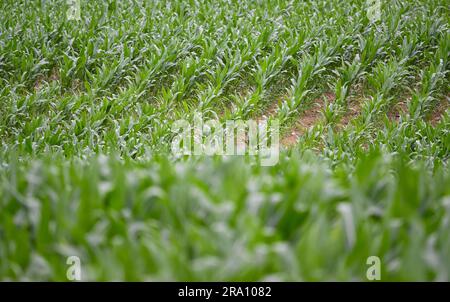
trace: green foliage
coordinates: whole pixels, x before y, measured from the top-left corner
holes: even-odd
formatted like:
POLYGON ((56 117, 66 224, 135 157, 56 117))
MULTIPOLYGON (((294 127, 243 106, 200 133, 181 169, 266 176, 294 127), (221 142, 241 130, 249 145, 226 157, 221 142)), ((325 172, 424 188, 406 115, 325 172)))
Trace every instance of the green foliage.
POLYGON ((382 259, 382 280, 450 280, 450 178, 448 164, 450 153, 450 121, 448 109, 436 123, 429 123, 439 108, 448 108, 450 39, 448 6, 445 0, 383 1, 381 19, 373 23, 367 18, 366 1, 236 1, 179 0, 161 1, 81 1, 81 20, 67 20, 65 0, 30 1, 2 0, 0 8, 0 280, 66 280, 66 257, 76 255, 81 259, 86 280, 366 280, 366 259, 373 255, 382 259), (276 167, 261 167, 250 158, 174 158, 170 151, 171 125, 178 119, 192 120, 195 112, 219 120, 258 118, 279 119, 283 131, 287 132, 318 100, 324 100, 320 119, 301 136, 297 145, 285 148, 276 167), (405 110, 396 118, 391 118, 394 107, 408 99, 405 110), (350 110, 356 113, 345 126, 340 125, 350 110))

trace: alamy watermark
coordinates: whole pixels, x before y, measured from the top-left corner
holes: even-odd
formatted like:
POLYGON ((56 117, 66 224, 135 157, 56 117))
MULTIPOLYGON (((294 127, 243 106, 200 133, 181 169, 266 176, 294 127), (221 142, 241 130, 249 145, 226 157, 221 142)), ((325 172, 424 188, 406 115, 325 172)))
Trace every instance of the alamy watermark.
POLYGON ((79 257, 75 256, 69 256, 66 261, 66 264, 69 266, 66 272, 66 276, 69 281, 81 281, 81 262, 79 257))
POLYGON ((367 258, 366 263, 369 266, 366 272, 366 278, 370 281, 377 281, 381 280, 381 261, 379 257, 375 256, 371 256, 367 258))
POLYGON ((279 120, 264 121, 248 120, 229 120, 223 123, 216 119, 212 119, 204 120, 201 114, 195 114, 192 122, 185 120, 178 120, 173 123, 171 129, 175 136, 172 141, 171 147, 174 154, 178 156, 188 155, 227 156, 239 156, 248 155, 258 157, 262 166, 272 166, 278 163, 279 157, 279 120))
POLYGON ((81 9, 80 0, 66 0, 67 2, 68 8, 66 12, 66 16, 68 20, 74 20, 78 21, 81 20, 81 9))
POLYGON ((381 20, 381 0, 366 0, 367 11, 366 14, 368 18, 371 22, 376 22, 381 20))

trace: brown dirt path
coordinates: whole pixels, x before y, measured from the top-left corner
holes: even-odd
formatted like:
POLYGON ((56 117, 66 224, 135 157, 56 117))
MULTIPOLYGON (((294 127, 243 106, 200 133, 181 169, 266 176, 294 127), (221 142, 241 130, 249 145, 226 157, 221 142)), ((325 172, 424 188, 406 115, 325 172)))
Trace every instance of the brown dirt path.
POLYGON ((439 123, 443 116, 445 112, 450 106, 450 95, 447 95, 444 100, 441 100, 437 106, 433 111, 428 121, 430 122, 430 124, 434 127, 439 123))
POLYGON ((335 99, 335 95, 330 92, 326 92, 321 96, 313 101, 312 105, 300 114, 289 134, 281 138, 281 144, 286 147, 294 146, 298 141, 299 137, 303 135, 311 128, 319 122, 322 117, 322 113, 321 113, 325 106, 325 98, 328 103, 332 103, 335 99))

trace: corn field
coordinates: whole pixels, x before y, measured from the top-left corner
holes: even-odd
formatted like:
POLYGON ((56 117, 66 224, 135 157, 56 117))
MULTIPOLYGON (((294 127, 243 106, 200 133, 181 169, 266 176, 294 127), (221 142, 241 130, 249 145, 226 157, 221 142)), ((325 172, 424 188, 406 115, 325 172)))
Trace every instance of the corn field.
POLYGON ((368 256, 380 257, 381 281, 450 281, 450 84, 450 3, 445 0, 380 0, 379 17, 371 15, 370 1, 358 0, 295 1, 265 0, 173 0, 161 1, 139 0, 33 0, 1 0, 0 13, 0 281, 67 281, 67 257, 78 256, 85 281, 367 281, 368 256), (174 156, 171 151, 174 123, 181 119, 192 121, 196 113, 223 123, 230 120, 263 120, 280 122, 280 153, 277 165, 263 167, 251 156, 174 156))

